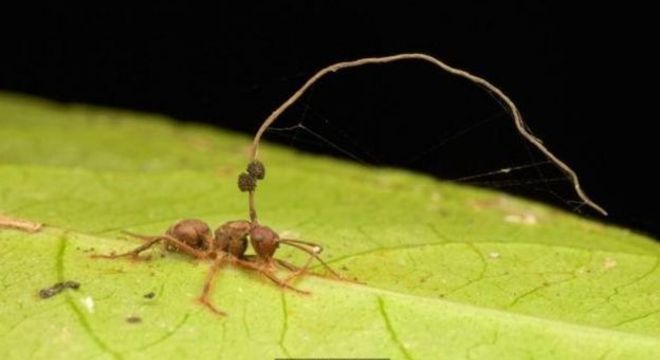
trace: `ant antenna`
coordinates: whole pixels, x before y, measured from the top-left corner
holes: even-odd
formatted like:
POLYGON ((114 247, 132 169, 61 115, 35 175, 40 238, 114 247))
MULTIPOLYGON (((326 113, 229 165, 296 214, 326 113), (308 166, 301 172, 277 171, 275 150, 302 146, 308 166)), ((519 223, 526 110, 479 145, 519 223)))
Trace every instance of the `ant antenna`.
POLYGON ((310 264, 312 259, 316 259, 327 270, 336 278, 343 279, 343 277, 333 270, 319 255, 323 250, 321 246, 317 244, 299 240, 289 239, 280 239, 280 243, 290 246, 294 247, 307 253, 310 257, 305 265, 302 270, 289 277, 289 279, 297 276, 300 272, 304 271, 308 268, 310 264))
MULTIPOLYGON (((344 69, 362 66, 368 64, 380 64, 394 62, 402 60, 422 60, 431 63, 452 74, 466 79, 484 88, 499 99, 511 115, 514 123, 520 135, 542 152, 547 158, 569 177, 577 194, 584 203, 604 215, 608 214, 603 208, 591 200, 582 189, 577 175, 574 170, 558 158, 543 144, 541 140, 533 135, 523 120, 519 110, 512 100, 499 89, 483 78, 479 77, 468 72, 448 65, 432 56, 419 53, 405 53, 389 56, 364 58, 356 60, 337 63, 323 68, 314 75, 264 121, 256 133, 251 146, 251 164, 257 162, 259 143, 263 134, 276 119, 305 93, 305 91, 325 75, 344 69)), ((254 207, 253 190, 250 190, 250 213, 256 221, 256 211, 254 207)))

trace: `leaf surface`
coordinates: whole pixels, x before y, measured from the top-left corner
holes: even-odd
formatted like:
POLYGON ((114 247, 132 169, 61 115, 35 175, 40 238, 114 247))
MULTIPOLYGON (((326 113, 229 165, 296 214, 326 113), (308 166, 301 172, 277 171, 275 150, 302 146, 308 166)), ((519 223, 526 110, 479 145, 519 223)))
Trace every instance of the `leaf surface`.
MULTIPOLYGON (((358 278, 361 283, 333 281, 321 276, 308 276, 295 285, 314 293, 308 297, 281 290, 256 274, 226 266, 215 285, 213 300, 230 315, 220 319, 196 304, 209 264, 155 249, 149 262, 90 259, 89 254, 131 249, 140 243, 121 234, 122 230, 156 235, 181 218, 200 218, 212 225, 247 217, 247 198, 236 189, 236 177, 246 165, 249 138, 205 126, 182 124, 160 116, 77 105, 62 105, 4 93, 0 95, 0 214, 46 223, 43 231, 31 234, 0 228, 0 262, 3 290, 0 296, 0 358, 139 358, 260 359, 283 357, 372 357, 397 359, 504 358, 650 359, 660 357, 660 246, 651 239, 500 193, 447 183, 401 170, 370 168, 266 144, 260 152, 267 167, 267 179, 259 184, 257 203, 261 221, 289 237, 323 243, 325 259, 338 271, 358 278), (38 290, 64 280, 76 280, 82 286, 45 300, 37 296, 38 290), (128 317, 139 317, 140 322, 130 323, 128 317)), ((277 255, 300 265, 306 257, 282 247, 277 255)))

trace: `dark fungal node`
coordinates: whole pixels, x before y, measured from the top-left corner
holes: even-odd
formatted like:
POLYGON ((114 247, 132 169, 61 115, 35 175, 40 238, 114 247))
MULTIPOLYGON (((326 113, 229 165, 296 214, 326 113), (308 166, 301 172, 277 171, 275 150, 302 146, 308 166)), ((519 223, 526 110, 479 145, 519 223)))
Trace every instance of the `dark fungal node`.
POLYGON ((247 168, 247 172, 241 173, 238 178, 238 186, 241 192, 251 192, 256 190, 257 182, 265 178, 265 167, 263 163, 257 160, 254 160, 248 164, 247 168))
POLYGON ((250 175, 258 180, 261 180, 265 178, 265 168, 264 164, 260 161, 258 160, 254 160, 248 164, 247 171, 250 175))
POLYGON ((258 180, 248 173, 241 173, 239 176, 238 181, 238 185, 239 189, 243 192, 256 190, 257 181, 258 180))

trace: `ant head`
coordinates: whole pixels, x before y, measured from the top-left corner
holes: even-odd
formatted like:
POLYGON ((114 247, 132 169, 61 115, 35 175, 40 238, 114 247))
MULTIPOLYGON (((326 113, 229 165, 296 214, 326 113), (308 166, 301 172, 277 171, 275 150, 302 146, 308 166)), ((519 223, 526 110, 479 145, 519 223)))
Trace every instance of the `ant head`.
POLYGON ((243 220, 236 221, 230 221, 225 223, 216 229, 215 233, 216 249, 226 252, 239 258, 243 256, 247 248, 247 238, 250 232, 251 225, 249 221, 243 220))
POLYGON ((211 231, 207 224, 200 220, 196 219, 186 219, 178 222, 168 229, 167 234, 182 242, 195 248, 201 248, 205 246, 207 239, 211 237, 211 231))
POLYGON ((257 255, 265 259, 273 258, 272 257, 279 245, 279 235, 274 231, 268 227, 257 224, 253 224, 250 233, 250 237, 251 243, 257 255))

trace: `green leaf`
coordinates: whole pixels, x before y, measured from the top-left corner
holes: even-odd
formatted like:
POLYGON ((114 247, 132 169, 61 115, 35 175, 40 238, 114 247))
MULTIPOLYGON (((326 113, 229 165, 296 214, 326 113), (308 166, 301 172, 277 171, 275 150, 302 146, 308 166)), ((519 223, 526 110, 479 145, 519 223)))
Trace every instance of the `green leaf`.
MULTIPOLYGON (((222 319, 196 304, 209 264, 169 252, 145 262, 92 259, 89 254, 132 249, 138 242, 121 234, 121 230, 158 235, 180 218, 200 218, 214 227, 226 221, 247 218, 247 198, 236 189, 236 177, 246 165, 249 138, 205 126, 182 124, 159 116, 76 105, 64 105, 0 93, 0 214, 46 223, 37 234, 0 228, 0 268, 3 273, 0 315, 0 358, 132 358, 266 359, 280 357, 373 357, 399 359, 500 358, 650 359, 660 357, 660 246, 651 239, 500 193, 451 184, 404 171, 364 167, 266 144, 260 151, 268 169, 267 178, 259 184, 257 205, 262 222, 291 237, 318 242, 325 246, 324 256, 337 271, 359 278, 361 285, 308 275, 296 285, 313 293, 310 297, 282 290, 257 274, 226 266, 221 272, 213 293, 214 303, 230 315, 222 319), (37 297, 38 290, 69 279, 82 285, 46 300, 37 297), (130 316, 140 317, 141 322, 126 321, 130 316), (152 300, 143 296, 154 291, 152 300)), ((292 249, 281 248, 278 256, 300 264, 306 259, 292 249)))

